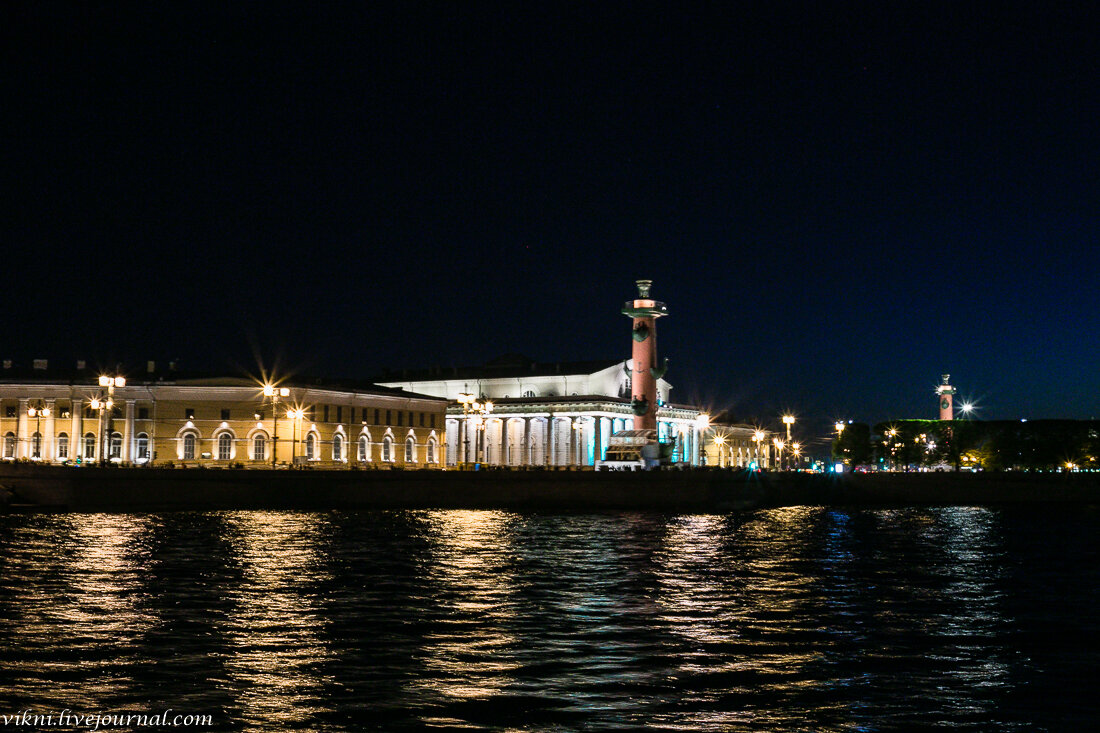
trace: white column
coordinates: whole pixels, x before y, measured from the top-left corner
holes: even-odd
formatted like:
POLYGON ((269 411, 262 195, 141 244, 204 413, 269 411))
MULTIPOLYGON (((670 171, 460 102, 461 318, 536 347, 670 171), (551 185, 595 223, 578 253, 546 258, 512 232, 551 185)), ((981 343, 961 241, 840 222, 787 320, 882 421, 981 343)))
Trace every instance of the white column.
POLYGON ((83 400, 74 398, 71 403, 71 430, 69 456, 74 462, 76 458, 83 455, 82 426, 83 400))
POLYGON ((510 419, 506 418, 502 418, 500 423, 501 429, 501 439, 500 444, 501 446, 500 465, 511 465, 509 451, 511 444, 509 432, 510 424, 510 419))
POLYGON ((700 451, 699 447, 700 435, 700 429, 696 426, 692 428, 693 451, 692 452, 692 465, 699 466, 700 458, 700 451))
POLYGON ((521 464, 525 466, 530 466, 532 453, 531 448, 531 423, 532 419, 529 416, 524 419, 524 431, 523 448, 521 460, 521 464))
POLYGON ((17 434, 16 458, 26 458, 30 456, 32 452, 28 437, 29 433, 29 418, 28 414, 29 404, 29 399, 25 398, 19 400, 19 404, 17 416, 18 421, 17 434))
POLYGON ((121 460, 127 462, 132 461, 132 444, 134 432, 135 406, 136 400, 128 399, 126 401, 121 460))
POLYGON ((546 442, 546 447, 547 465, 557 465, 556 460, 556 420, 552 415, 547 419, 546 442))
POLYGON ((43 435, 41 453, 43 460, 48 462, 52 462, 56 461, 55 448, 55 415, 56 399, 46 399, 45 405, 49 412, 48 416, 44 420, 43 435))

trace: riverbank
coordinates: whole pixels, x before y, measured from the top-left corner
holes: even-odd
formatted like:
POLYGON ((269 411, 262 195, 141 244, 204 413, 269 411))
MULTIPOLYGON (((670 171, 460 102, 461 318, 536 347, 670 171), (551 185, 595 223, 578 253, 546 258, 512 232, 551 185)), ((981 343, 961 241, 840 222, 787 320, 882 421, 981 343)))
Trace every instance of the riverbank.
POLYGON ((201 509, 305 509, 446 508, 569 511, 635 510, 690 512, 725 511, 769 506, 840 505, 986 504, 1032 502, 1100 503, 1100 474, 991 473, 813 474, 752 472, 712 469, 631 473, 579 471, 336 471, 314 470, 272 471, 216 469, 162 469, 80 468, 9 464, 0 466, 0 501, 9 510, 134 511, 201 509))

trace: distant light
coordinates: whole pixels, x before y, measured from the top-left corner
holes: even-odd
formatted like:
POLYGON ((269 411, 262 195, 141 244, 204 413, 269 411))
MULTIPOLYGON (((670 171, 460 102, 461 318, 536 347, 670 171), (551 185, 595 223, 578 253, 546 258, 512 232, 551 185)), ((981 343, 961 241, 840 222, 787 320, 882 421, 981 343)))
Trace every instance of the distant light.
POLYGON ((843 473, 844 468, 844 464, 841 462, 839 462, 835 464, 834 468, 834 472, 837 473, 843 473))
POLYGON ((1022 423, 1026 423, 1027 421, 1027 419, 1025 418, 1023 418, 1019 421, 1022 423))

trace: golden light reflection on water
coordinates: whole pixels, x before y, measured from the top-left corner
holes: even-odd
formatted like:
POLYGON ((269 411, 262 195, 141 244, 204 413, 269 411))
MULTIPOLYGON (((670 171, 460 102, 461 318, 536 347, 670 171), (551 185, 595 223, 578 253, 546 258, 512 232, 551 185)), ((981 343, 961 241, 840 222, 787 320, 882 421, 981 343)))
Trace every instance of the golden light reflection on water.
POLYGON ((427 577, 436 597, 438 625, 424 639, 423 656, 424 676, 411 683, 414 694, 426 694, 464 700, 489 698, 510 683, 510 672, 518 667, 507 651, 517 640, 505 627, 514 614, 509 598, 514 590, 514 580, 509 569, 508 556, 511 546, 510 513, 496 511, 438 511, 424 513, 430 538, 432 563, 427 569, 427 577))
POLYGON ((99 670, 86 678, 59 675, 50 690, 50 696, 65 708, 80 705, 93 708, 123 690, 138 686, 130 652, 156 621, 156 615, 142 608, 141 582, 144 572, 144 548, 150 521, 144 516, 104 514, 73 514, 50 518, 55 551, 47 556, 28 557, 29 568, 21 568, 20 545, 9 559, 5 571, 26 580, 18 585, 12 603, 20 617, 8 641, 31 659, 36 652, 49 661, 44 663, 14 662, 16 674, 30 685, 53 668, 66 669, 82 659, 94 660, 99 670))
POLYGON ((328 621, 310 590, 327 577, 317 541, 323 522, 320 514, 240 512, 226 516, 227 527, 236 535, 235 547, 244 577, 242 584, 231 592, 237 604, 225 634, 234 652, 224 663, 238 694, 238 705, 245 722, 257 729, 300 724, 329 709, 323 688, 327 680, 317 669, 330 655, 319 632, 328 621))

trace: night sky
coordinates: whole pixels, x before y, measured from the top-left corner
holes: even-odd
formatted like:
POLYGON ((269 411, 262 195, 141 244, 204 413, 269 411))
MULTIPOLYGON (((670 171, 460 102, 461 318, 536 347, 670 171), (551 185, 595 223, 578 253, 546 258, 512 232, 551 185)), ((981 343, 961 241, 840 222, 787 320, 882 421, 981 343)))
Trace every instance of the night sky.
POLYGON ((471 365, 511 352, 548 362, 629 356, 629 320, 618 311, 644 277, 671 311, 657 329, 675 399, 763 421, 789 410, 806 420, 936 417, 933 389, 945 372, 986 419, 1100 416, 1098 56, 1094 3, 667 4, 569 3, 148 3, 8 3, 3 11, 3 299, 6 309, 0 356, 17 361, 177 360, 190 369, 370 377, 384 368, 471 365))

